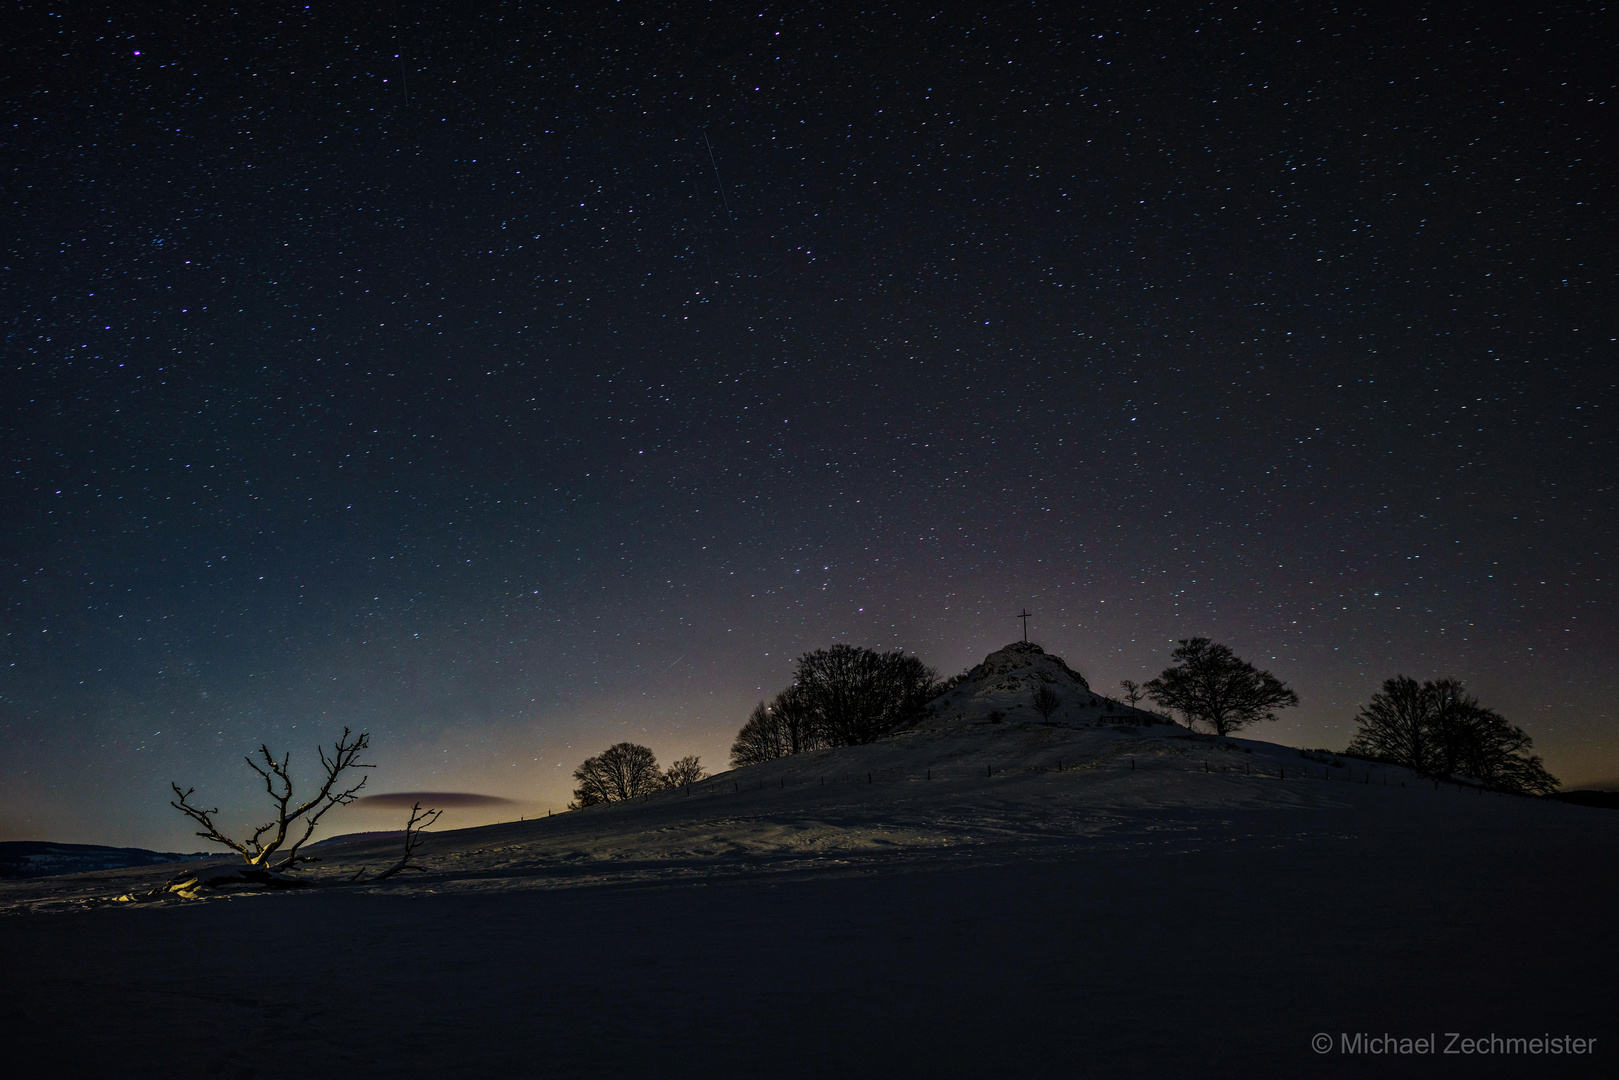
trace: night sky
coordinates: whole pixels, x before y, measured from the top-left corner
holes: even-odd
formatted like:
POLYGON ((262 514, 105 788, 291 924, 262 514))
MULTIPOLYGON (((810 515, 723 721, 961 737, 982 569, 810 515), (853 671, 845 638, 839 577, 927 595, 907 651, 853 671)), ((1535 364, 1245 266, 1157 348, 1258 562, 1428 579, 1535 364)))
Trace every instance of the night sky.
MULTIPOLYGON (((1304 704, 1259 737, 1341 749, 1356 709, 1390 675, 1454 676, 1528 732, 1566 786, 1619 776, 1616 590, 1616 171, 1612 11, 1578 3, 1490 16, 1458 6, 1000 4, 897 12, 839 4, 455 4, 396 18, 385 5, 10 4, 3 41, 3 523, 0 527, 0 837, 200 848, 166 798, 173 779, 244 821, 262 799, 240 757, 265 739, 304 766, 347 725, 373 733, 371 791, 469 791, 528 804, 446 816, 446 827, 563 807, 579 760, 625 738, 717 768, 753 702, 787 684, 795 655, 837 642, 910 650, 949 675, 1020 636, 1020 623, 1104 691, 1160 672, 1177 637, 1207 634, 1291 683, 1304 704)), ((329 819, 342 829, 398 827, 398 814, 349 810, 329 819)))

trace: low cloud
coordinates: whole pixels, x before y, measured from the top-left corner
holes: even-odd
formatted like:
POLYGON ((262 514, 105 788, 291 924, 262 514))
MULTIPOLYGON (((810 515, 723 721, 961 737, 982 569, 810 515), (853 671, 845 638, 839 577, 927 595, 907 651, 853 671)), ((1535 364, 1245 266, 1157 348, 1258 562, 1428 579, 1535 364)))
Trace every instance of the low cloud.
POLYGON ((387 809, 409 809, 419 802, 424 809, 459 809, 483 807, 515 806, 520 804, 518 800, 479 794, 459 792, 424 792, 411 792, 386 793, 362 797, 356 800, 355 806, 366 808, 387 809))

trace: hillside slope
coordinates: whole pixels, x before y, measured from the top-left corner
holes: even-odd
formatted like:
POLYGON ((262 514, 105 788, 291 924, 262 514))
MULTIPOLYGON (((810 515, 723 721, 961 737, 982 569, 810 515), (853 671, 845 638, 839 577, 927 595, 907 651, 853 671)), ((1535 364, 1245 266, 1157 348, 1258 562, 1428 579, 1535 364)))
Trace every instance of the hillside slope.
POLYGON ((957 696, 962 706, 869 746, 821 751, 741 769, 644 801, 428 836, 424 872, 369 885, 342 882, 397 857, 397 838, 360 838, 324 846, 311 876, 330 888, 149 903, 122 900, 164 876, 156 867, 0 884, 0 952, 13 977, 0 987, 0 1033, 17 1061, 40 1055, 62 1073, 116 1059, 121 1076, 172 1076, 176 1046, 202 1075, 272 1076, 287 1059, 320 1071, 386 1076, 766 1073, 774 1077, 1055 1075, 1158 1076, 1611 1076, 1619 1005, 1606 929, 1619 879, 1619 814, 1559 802, 1502 796, 1255 740, 1196 736, 1175 725, 1131 723, 1086 700, 1048 722, 1023 719, 997 683, 1051 669, 1036 657, 957 696), (1341 1050, 1340 1038, 1359 1033, 1596 1037, 1600 1052, 1530 1057, 1363 1056, 1341 1050))

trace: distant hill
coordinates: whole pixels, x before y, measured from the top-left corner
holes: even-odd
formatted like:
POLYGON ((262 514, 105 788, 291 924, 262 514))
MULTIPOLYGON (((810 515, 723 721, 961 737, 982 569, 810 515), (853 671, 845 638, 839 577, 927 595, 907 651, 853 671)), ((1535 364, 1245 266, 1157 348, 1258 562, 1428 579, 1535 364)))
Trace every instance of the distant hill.
POLYGON ((379 831, 366 831, 347 833, 326 838, 304 846, 311 849, 336 844, 367 840, 380 840, 403 837, 404 830, 381 830, 379 831))
POLYGON ((1576 790, 1555 792, 1547 796, 1552 799, 1584 806, 1614 809, 1619 809, 1619 792, 1602 790, 1578 789, 1576 790))
POLYGON ((160 852, 137 848, 126 848, 33 841, 0 842, 0 879, 29 878, 179 862, 216 857, 217 853, 185 853, 160 852))

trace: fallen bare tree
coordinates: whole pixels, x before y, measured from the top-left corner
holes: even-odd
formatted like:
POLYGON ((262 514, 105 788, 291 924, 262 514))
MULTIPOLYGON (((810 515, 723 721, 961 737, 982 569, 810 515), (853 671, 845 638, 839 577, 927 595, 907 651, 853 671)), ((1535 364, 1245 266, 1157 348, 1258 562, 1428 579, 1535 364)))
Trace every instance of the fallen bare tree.
MULTIPOLYGON (((151 901, 176 896, 186 899, 196 899, 206 896, 208 890, 236 885, 251 884, 274 888, 303 888, 315 883, 306 880, 275 877, 270 871, 249 871, 240 874, 211 877, 205 880, 196 874, 183 874, 165 881, 162 885, 143 893, 131 893, 118 899, 128 901, 151 901)), ((362 880, 367 868, 363 866, 346 880, 328 881, 324 884, 337 886, 376 883, 403 871, 425 871, 425 867, 413 860, 422 846, 424 830, 438 820, 443 811, 435 808, 423 810, 418 802, 413 807, 403 835, 404 843, 403 853, 397 862, 370 879, 362 880)), ((304 861, 319 861, 307 857, 304 861)))
POLYGON ((423 872, 426 868, 412 861, 413 857, 421 845, 423 831, 438 819, 443 811, 436 809, 422 810, 421 805, 418 801, 413 807, 405 832, 403 854, 397 863, 378 874, 372 881, 380 881, 406 870, 423 872))
POLYGON ((262 765, 250 756, 244 760, 262 778, 275 809, 273 818, 253 831, 248 839, 240 842, 222 833, 213 822, 219 808, 205 809, 190 802, 194 787, 182 791, 177 783, 171 784, 176 797, 170 804, 203 827, 196 835, 240 853, 248 865, 239 878, 269 885, 295 883, 271 876, 297 868, 302 863, 318 861, 317 857, 300 855, 297 850, 309 839, 321 818, 331 809, 353 802, 367 778, 340 790, 339 781, 348 770, 375 767, 357 760, 369 744, 368 732, 352 736, 349 728, 345 727, 329 758, 322 746, 318 751, 325 778, 312 798, 295 805, 289 767, 290 753, 277 760, 263 743, 259 749, 262 765), (301 825, 302 835, 283 851, 290 832, 295 834, 301 825))

